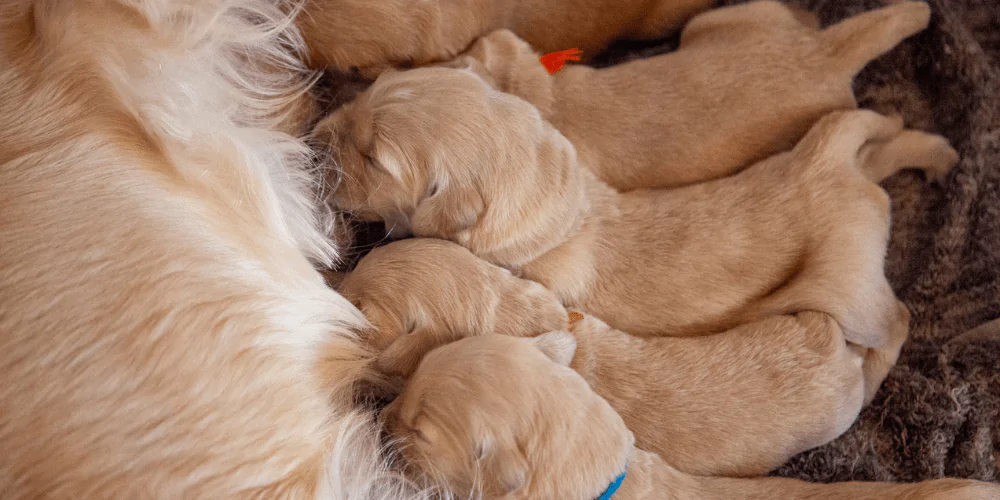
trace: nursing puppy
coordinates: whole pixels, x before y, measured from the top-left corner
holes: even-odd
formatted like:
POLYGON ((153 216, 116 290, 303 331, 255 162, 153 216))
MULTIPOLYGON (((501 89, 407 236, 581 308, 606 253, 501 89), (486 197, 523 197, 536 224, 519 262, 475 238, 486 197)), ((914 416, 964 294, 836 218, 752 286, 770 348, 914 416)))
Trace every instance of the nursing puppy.
POLYGON ((419 64, 450 59, 465 49, 478 37, 497 29, 510 29, 540 50, 550 51, 579 47, 587 57, 596 55, 617 38, 657 39, 678 28, 692 16, 713 6, 714 0, 574 0, 570 1, 534 0, 501 1, 497 0, 467 0, 447 2, 416 2, 405 0, 310 0, 297 20, 309 45, 313 64, 344 70, 355 68, 373 76, 389 65, 419 64))
MULTIPOLYGON (((689 338, 638 338, 613 329, 595 318, 579 315, 570 328, 578 344, 572 366, 622 417, 642 448, 667 456, 675 467, 693 474, 762 475, 797 453, 827 443, 844 432, 875 393, 896 359, 907 334, 907 323, 901 323, 887 347, 869 350, 846 344, 840 327, 826 314, 805 311, 795 316, 773 317, 714 335, 689 338)), ((377 369, 385 374, 409 377, 425 354, 435 347, 469 336, 496 333, 527 337, 545 332, 544 324, 566 329, 566 315, 551 292, 524 286, 526 282, 478 258, 457 245, 439 240, 415 239, 392 243, 364 260, 348 279, 351 290, 345 292, 379 328, 380 340, 396 339, 377 357, 377 369), (533 300, 517 297, 516 290, 525 290, 533 300), (407 325, 420 324, 411 334, 407 325)))
POLYGON ((364 313, 372 327, 364 338, 373 350, 379 353, 377 367, 391 375, 411 373, 426 351, 438 345, 474 334, 489 333, 519 336, 537 335, 549 331, 567 329, 568 315, 555 295, 537 283, 514 277, 508 270, 487 263, 455 243, 434 239, 417 238, 394 242, 372 250, 340 284, 338 291, 364 313))
MULTIPOLYGON (((432 351, 422 363, 400 396, 381 415, 408 472, 425 485, 450 485, 458 498, 594 500, 624 473, 624 478, 614 496, 614 500, 770 500, 774 499, 891 500, 984 500, 998 497, 1000 486, 975 481, 946 479, 906 485, 862 482, 815 484, 781 478, 756 478, 736 479, 694 476, 677 470, 656 454, 635 447, 633 436, 620 416, 578 374, 566 366, 573 357, 573 339, 557 332, 529 339, 490 335, 464 339, 432 351)), ((673 425, 665 419, 661 425, 673 425)))
POLYGON ((882 272, 889 227, 889 197, 875 182, 906 166, 924 167, 939 176, 953 166, 957 157, 942 137, 901 129, 901 122, 867 111, 839 112, 821 120, 793 150, 762 161, 735 176, 679 189, 618 193, 579 165, 573 146, 523 100, 495 90, 471 72, 444 68, 427 68, 384 75, 364 95, 321 122, 315 134, 337 152, 344 179, 335 189, 336 203, 362 217, 394 220, 417 235, 453 240, 486 260, 509 269, 554 291, 565 305, 582 309, 627 332, 643 335, 689 335, 718 331, 768 315, 805 310, 829 312, 844 328, 846 339, 870 348, 884 344, 901 318, 897 301, 882 272))
MULTIPOLYGON (((613 329, 594 317, 582 316, 569 327, 578 344, 570 367, 582 376, 594 391, 609 402, 636 436, 637 446, 667 458, 674 467, 689 473, 708 475, 748 476, 765 474, 798 453, 828 443, 846 431, 875 394, 897 359, 908 332, 908 323, 897 324, 890 342, 878 349, 866 349, 847 343, 839 326, 827 313, 801 312, 794 315, 775 316, 709 336, 641 338, 613 329)), ((901 316, 910 317, 901 305, 901 316)))
POLYGON ((791 148, 819 118, 831 111, 857 107, 852 88, 853 77, 872 60, 927 26, 931 11, 925 2, 904 2, 862 14, 821 31, 799 12, 773 1, 761 1, 713 10, 697 16, 685 26, 678 51, 602 69, 573 64, 550 76, 539 60, 539 54, 511 31, 499 31, 477 40, 465 54, 447 65, 454 67, 469 66, 502 91, 512 93, 534 104, 548 120, 576 146, 580 158, 601 180, 620 190, 676 186, 722 177, 773 154, 791 148))

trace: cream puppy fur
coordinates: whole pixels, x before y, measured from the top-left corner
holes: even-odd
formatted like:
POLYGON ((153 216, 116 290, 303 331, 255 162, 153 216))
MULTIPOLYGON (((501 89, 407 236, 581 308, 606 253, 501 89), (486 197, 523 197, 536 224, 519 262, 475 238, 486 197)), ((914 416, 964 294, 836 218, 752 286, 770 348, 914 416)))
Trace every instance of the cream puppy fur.
POLYGON ((636 436, 637 446, 667 458, 673 466, 686 472, 707 475, 748 476, 765 474, 798 453, 828 443, 846 431, 873 397, 897 359, 909 327, 901 322, 887 346, 867 350, 846 342, 840 327, 828 314, 802 311, 794 315, 775 316, 713 335, 688 338, 639 338, 611 328, 599 320, 588 315, 570 326, 578 347, 570 367, 582 375, 596 393, 607 400, 636 436))
POLYGON ((761 1, 713 10, 697 16, 683 29, 680 48, 671 53, 601 69, 572 64, 550 76, 531 46, 509 31, 497 31, 475 42, 465 54, 448 65, 471 67, 503 91, 515 94, 534 104, 546 118, 576 146, 581 162, 591 168, 599 179, 620 190, 676 186, 722 177, 769 156, 791 148, 817 120, 830 111, 856 107, 851 80, 866 64, 927 26, 931 10, 925 2, 902 2, 854 17, 821 31, 814 20, 775 1, 761 1))
POLYGON ((554 290, 564 304, 582 309, 627 332, 643 335, 689 335, 717 331, 777 313, 811 310, 828 312, 843 326, 847 340, 869 348, 883 345, 904 318, 882 270, 889 225, 889 197, 875 182, 906 166, 924 167, 939 176, 956 164, 957 156, 942 137, 901 129, 901 122, 869 111, 836 112, 821 120, 792 151, 769 158, 734 176, 675 190, 650 190, 619 194, 580 166, 573 146, 527 102, 496 90, 468 70, 427 68, 383 75, 366 93, 319 124, 316 137, 336 151, 344 176, 335 193, 336 203, 362 217, 399 221, 417 235, 453 240, 483 258, 554 290))
POLYGON ((306 145, 278 130, 295 130, 303 93, 314 77, 297 59, 304 42, 292 27, 293 4, 271 0, 11 0, 0 3, 0 392, 0 496, 8 500, 47 498, 148 498, 415 499, 382 464, 371 415, 354 410, 346 398, 369 354, 354 332, 366 325, 359 311, 324 285, 313 264, 330 265, 338 255, 329 238, 326 215, 318 202, 306 145))
POLYGON ((509 271, 481 260, 459 245, 444 240, 417 238, 394 242, 372 250, 340 284, 337 290, 364 313, 373 327, 365 338, 372 349, 378 352, 378 368, 390 374, 407 374, 413 371, 423 354, 434 346, 473 334, 490 333, 520 336, 536 335, 553 330, 565 330, 568 325, 568 315, 555 295, 537 283, 514 277, 509 271))
MULTIPOLYGON (((570 328, 577 341, 576 355, 571 365, 620 414, 642 448, 670 457, 671 464, 685 472, 742 476, 764 474, 797 453, 829 442, 845 431, 872 397, 896 360, 907 333, 907 323, 901 323, 887 347, 868 350, 846 344, 840 327, 825 313, 805 312, 792 316, 773 317, 719 334, 692 338, 640 338, 612 329, 596 318, 579 315, 570 328)), ((342 290, 380 327, 380 341, 396 338, 378 357, 377 368, 385 374, 409 377, 427 352, 442 344, 472 335, 496 333, 528 337, 545 332, 544 324, 566 329, 567 316, 551 292, 536 289, 452 243, 439 240, 414 239, 388 244, 364 259, 345 282, 352 290, 342 290)))
POLYGON ((677 29, 692 16, 713 6, 715 0, 467 0, 443 2, 416 2, 408 0, 310 0, 298 21, 311 49, 311 63, 345 70, 356 68, 367 74, 376 74, 387 66, 405 64, 420 64, 451 59, 465 49, 478 37, 497 29, 508 29, 518 34, 540 50, 549 51, 578 48, 588 57, 596 55, 617 38, 657 39, 677 29))
POLYGON ((494 335, 467 338, 436 349, 425 358, 401 395, 383 412, 383 418, 408 471, 426 485, 451 484, 458 498, 525 500, 543 499, 592 500, 599 497, 622 471, 627 473, 613 500, 655 499, 660 500, 818 500, 988 500, 1000 496, 1000 486, 973 481, 945 479, 908 485, 860 482, 816 484, 781 478, 755 478, 735 479, 689 475, 674 468, 656 454, 637 448, 625 423, 606 401, 591 390, 586 381, 566 365, 573 356, 573 338, 563 332, 528 339, 494 335))

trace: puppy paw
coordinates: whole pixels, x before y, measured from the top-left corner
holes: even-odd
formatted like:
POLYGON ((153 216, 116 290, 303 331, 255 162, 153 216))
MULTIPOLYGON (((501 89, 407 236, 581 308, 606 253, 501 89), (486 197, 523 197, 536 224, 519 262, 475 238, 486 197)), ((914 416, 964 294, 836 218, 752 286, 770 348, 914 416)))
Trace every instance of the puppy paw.
POLYGON ((926 157, 926 163, 922 166, 929 180, 940 182, 944 180, 947 175, 960 161, 960 155, 949 143, 944 137, 935 135, 929 141, 926 157))
POLYGON ((515 288, 505 295, 497 311, 495 333, 516 336, 530 336, 549 331, 568 329, 568 315, 561 302, 555 294, 540 284, 532 281, 522 280, 522 285, 515 288))
POLYGON ((399 337, 375 358, 374 365, 377 370, 387 376, 409 378, 419 365, 426 354, 440 346, 459 339, 460 336, 442 334, 423 330, 419 330, 399 337))

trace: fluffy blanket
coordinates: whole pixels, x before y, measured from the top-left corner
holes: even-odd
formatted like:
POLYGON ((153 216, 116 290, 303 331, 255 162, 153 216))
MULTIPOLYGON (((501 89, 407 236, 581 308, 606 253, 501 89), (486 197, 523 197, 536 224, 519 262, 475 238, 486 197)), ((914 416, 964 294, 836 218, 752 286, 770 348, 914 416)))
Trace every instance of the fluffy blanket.
MULTIPOLYGON (((962 154, 963 160, 942 186, 927 184, 920 173, 903 172, 884 183, 893 200, 893 232, 885 269, 897 293, 913 312, 910 337, 898 364, 886 380, 878 396, 846 434, 830 444, 795 457, 774 474, 822 482, 849 480, 911 481, 948 476, 1000 481, 997 456, 1000 433, 1000 326, 963 335, 969 329, 1000 316, 1000 88, 1000 7, 995 0, 930 0, 934 13, 931 27, 866 68, 856 81, 855 91, 861 106, 904 115, 909 126, 945 134, 962 154)), ((876 0, 786 0, 817 13, 825 25, 884 4, 876 0)), ((612 48, 598 63, 610 64, 672 50, 676 39, 650 44, 621 44, 612 48)), ((358 253, 370 247, 377 232, 368 233, 358 253)))

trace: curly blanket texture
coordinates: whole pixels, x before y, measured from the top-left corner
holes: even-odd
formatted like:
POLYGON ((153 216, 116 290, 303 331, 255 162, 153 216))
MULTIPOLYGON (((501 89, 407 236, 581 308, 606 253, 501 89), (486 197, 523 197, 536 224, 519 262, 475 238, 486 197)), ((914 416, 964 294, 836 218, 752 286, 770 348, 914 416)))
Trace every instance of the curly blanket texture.
MULTIPOLYGON (((1000 316, 1000 110, 1000 5, 994 0, 929 0, 934 13, 930 28, 869 65, 856 80, 855 91, 861 107, 903 115, 908 126, 944 134, 962 155, 961 163, 940 186, 925 182, 921 173, 903 172, 884 182, 893 202, 893 230, 885 270, 897 293, 913 313, 910 336, 900 359, 872 404, 863 411, 854 426, 836 441, 795 457, 773 474, 819 482, 867 480, 908 482, 947 476, 993 481, 1000 480, 1000 323, 965 332, 1000 316)), ((876 0, 786 0, 818 14, 824 25, 886 4, 876 0)), ((599 64, 606 65, 665 52, 674 49, 677 38, 656 43, 618 44, 600 58, 599 64)), ((377 244, 375 233, 357 234, 361 250, 377 244)), ((724 5, 744 2, 723 0, 724 5)))

